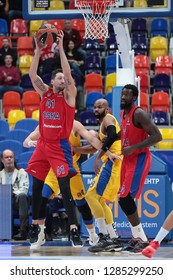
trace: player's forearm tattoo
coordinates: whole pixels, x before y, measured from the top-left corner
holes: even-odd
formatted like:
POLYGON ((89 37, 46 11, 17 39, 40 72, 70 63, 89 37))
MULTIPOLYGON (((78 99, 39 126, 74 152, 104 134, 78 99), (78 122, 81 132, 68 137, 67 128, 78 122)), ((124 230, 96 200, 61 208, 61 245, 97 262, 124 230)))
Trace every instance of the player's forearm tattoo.
POLYGON ((42 81, 38 78, 34 81, 34 83, 41 91, 45 91, 45 87, 42 81))

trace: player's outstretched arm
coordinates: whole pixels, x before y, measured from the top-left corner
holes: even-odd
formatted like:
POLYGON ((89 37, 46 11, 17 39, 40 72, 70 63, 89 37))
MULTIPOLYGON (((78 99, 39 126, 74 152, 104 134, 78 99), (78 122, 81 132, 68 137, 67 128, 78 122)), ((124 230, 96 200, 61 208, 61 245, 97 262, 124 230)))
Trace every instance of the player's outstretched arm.
POLYGON ((38 46, 36 39, 36 35, 34 38, 36 47, 35 50, 32 62, 31 63, 30 69, 29 71, 29 75, 32 82, 34 89, 40 94, 41 98, 48 89, 48 87, 37 74, 38 67, 39 63, 40 56, 42 52, 42 51, 38 46))
POLYGON ((71 69, 65 53, 64 51, 63 42, 63 41, 64 34, 62 30, 58 31, 58 39, 57 46, 59 50, 61 65, 62 70, 64 75, 65 81, 65 96, 67 103, 71 106, 75 106, 75 100, 77 92, 74 80, 71 74, 71 69))
POLYGON ((74 122, 73 129, 76 132, 83 138, 92 145, 95 149, 100 150, 103 144, 102 143, 97 137, 92 134, 94 133, 89 133, 91 132, 87 130, 80 122, 75 120, 74 122))

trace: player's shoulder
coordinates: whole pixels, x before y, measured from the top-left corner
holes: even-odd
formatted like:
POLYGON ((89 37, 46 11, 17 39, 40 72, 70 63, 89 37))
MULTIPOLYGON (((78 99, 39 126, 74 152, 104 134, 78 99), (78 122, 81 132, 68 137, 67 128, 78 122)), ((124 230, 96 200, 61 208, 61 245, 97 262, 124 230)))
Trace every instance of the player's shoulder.
POLYGON ((147 117, 147 114, 142 108, 138 106, 138 107, 135 108, 133 114, 136 116, 145 116, 146 115, 147 117))
POLYGON ((146 112, 140 107, 137 107, 133 114, 134 121, 135 120, 139 122, 143 120, 146 120, 150 118, 150 115, 146 112))

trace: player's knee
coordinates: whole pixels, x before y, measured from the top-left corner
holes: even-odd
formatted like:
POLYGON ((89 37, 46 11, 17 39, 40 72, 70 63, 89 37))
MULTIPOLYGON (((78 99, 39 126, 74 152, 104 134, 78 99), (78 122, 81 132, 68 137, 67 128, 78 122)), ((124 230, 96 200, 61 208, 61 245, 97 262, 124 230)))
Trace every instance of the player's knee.
POLYGON ((84 221, 90 221, 90 223, 93 223, 93 219, 91 211, 89 206, 85 198, 84 198, 80 200, 75 200, 75 203, 80 213, 81 214, 84 221))
POLYGON ((87 192, 85 196, 85 198, 88 204, 92 203, 93 198, 91 194, 91 192, 87 192))
POLYGON ((135 213, 137 209, 134 199, 131 197, 130 192, 127 196, 119 199, 119 204, 122 210, 125 214, 127 216, 131 215, 135 213))
POLYGON ((58 178, 58 180, 60 191, 62 194, 63 195, 67 194, 66 193, 70 194, 69 193, 71 194, 70 187, 70 178, 68 174, 66 177, 58 178))

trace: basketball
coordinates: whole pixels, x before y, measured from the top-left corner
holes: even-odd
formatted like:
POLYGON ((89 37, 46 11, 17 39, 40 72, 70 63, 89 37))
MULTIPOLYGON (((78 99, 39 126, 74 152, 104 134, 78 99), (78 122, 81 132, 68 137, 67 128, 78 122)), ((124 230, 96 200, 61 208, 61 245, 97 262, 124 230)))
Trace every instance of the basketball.
POLYGON ((42 25, 39 29, 36 34, 36 38, 38 46, 42 48, 43 47, 46 45, 50 45, 51 46, 57 39, 58 30, 57 30, 55 26, 51 24, 46 23, 42 25))

